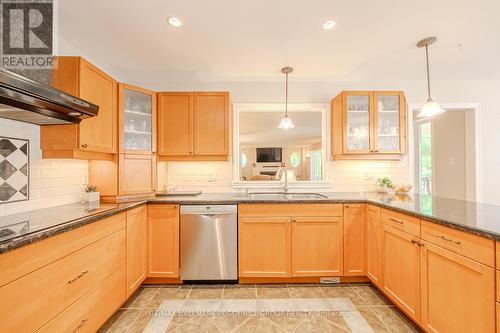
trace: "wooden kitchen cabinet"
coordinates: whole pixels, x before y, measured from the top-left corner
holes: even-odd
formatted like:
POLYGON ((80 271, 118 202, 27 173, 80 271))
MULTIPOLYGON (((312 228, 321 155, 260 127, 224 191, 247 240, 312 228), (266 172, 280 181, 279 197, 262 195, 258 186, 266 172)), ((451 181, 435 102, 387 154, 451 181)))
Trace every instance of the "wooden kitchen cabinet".
POLYGON ((344 225, 343 229, 344 247, 344 275, 349 276, 362 276, 366 275, 365 270, 365 252, 366 204, 346 204, 344 207, 344 225))
POLYGON ((406 101, 403 91, 343 91, 331 101, 332 137, 332 151, 334 160, 354 159, 359 160, 399 160, 406 151, 406 101))
POLYGON ((119 154, 113 156, 112 161, 102 161, 94 160, 89 162, 89 183, 96 185, 101 193, 102 202, 118 202, 120 197, 129 196, 149 195, 156 191, 157 162, 156 151, 156 93, 136 86, 120 83, 118 91, 119 119, 118 132, 119 154))
POLYGON ((418 323, 420 320, 420 303, 421 298, 420 293, 420 283, 421 279, 420 272, 420 260, 421 256, 420 251, 419 239, 412 235, 396 229, 390 226, 384 225, 382 231, 382 283, 381 288, 385 295, 387 296, 395 303, 411 318, 418 323))
POLYGON ((245 278, 276 278, 338 276, 342 274, 343 268, 343 228, 342 205, 336 204, 245 204, 238 207, 239 276, 245 278))
POLYGON ((292 219, 292 276, 340 276, 343 272, 343 221, 342 217, 298 217, 292 219))
POLYGON ((457 254, 428 242, 423 242, 422 248, 421 297, 421 326, 429 332, 457 332, 495 332, 495 270, 480 263, 457 254))
POLYGON ((148 249, 147 254, 148 262, 147 277, 170 278, 179 278, 179 206, 167 204, 148 205, 148 249))
POLYGON ((380 208, 372 205, 367 205, 366 228, 366 275, 375 285, 380 286, 381 284, 381 235, 380 208))
POLYGON ((66 158, 89 159, 110 160, 117 151, 117 82, 110 76, 83 58, 70 56, 57 57, 57 68, 52 71, 52 85, 65 92, 88 101, 99 106, 98 116, 82 120, 79 124, 65 125, 49 125, 41 126, 41 146, 43 158, 66 158))
POLYGON ((290 231, 291 233, 290 219, 286 217, 267 217, 263 218, 243 217, 239 217, 238 228, 239 277, 291 277, 291 242, 290 231))
POLYGON ((142 206, 126 212, 127 213, 126 217, 127 253, 127 270, 126 274, 127 286, 127 297, 128 297, 135 292, 146 278, 147 264, 147 251, 148 229, 147 206, 142 206))
POLYGON ((158 94, 158 153, 160 160, 169 161, 202 160, 206 161, 213 160, 227 160, 229 152, 229 135, 230 131, 229 124, 229 92, 163 92, 158 94))

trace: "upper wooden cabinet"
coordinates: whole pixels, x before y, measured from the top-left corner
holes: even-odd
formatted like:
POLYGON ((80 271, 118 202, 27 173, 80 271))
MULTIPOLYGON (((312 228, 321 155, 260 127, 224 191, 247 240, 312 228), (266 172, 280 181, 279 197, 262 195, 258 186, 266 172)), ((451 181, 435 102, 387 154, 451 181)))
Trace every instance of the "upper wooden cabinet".
POLYGON ((61 90, 90 102, 99 106, 98 116, 83 120, 80 124, 70 125, 53 125, 41 126, 41 145, 43 158, 66 158, 99 159, 110 160, 113 154, 117 153, 117 83, 114 79, 92 64, 81 57, 57 57, 57 68, 52 71, 52 85, 61 90))
POLYGON ((151 154, 156 152, 156 92, 124 83, 120 83, 118 87, 119 121, 119 152, 131 154, 151 154))
POLYGON ((400 159, 402 154, 406 153, 406 103, 404 93, 400 91, 344 91, 331 101, 332 135, 332 153, 335 160, 349 159, 366 160, 376 159, 381 160, 389 160, 400 159))
POLYGON ((171 161, 196 160, 228 160, 230 131, 229 120, 229 92, 163 92, 158 94, 158 153, 160 160, 171 161))

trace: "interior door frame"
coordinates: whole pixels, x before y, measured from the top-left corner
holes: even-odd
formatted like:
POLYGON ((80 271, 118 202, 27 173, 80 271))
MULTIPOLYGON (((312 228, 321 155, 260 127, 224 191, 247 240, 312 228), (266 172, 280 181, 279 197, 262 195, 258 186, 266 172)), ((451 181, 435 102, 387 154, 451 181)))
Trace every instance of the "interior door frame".
MULTIPOLYGON (((475 134, 475 153, 476 157, 475 162, 475 197, 474 201, 478 202, 482 202, 481 186, 482 182, 480 168, 482 156, 480 148, 481 146, 481 138, 479 134, 481 133, 481 124, 479 115, 481 107, 480 103, 440 103, 440 105, 443 109, 452 111, 453 110, 474 110, 475 134)), ((408 115, 407 119, 408 123, 408 140, 409 178, 408 180, 410 184, 413 184, 416 178, 416 165, 415 146, 416 144, 415 139, 413 115, 415 111, 420 110, 423 105, 422 103, 408 103, 408 115)))

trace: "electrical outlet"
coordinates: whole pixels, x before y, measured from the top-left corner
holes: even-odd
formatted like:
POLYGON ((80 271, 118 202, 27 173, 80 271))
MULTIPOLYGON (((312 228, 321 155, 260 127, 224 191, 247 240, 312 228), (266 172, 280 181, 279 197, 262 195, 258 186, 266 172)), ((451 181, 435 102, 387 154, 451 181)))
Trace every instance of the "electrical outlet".
POLYGON ((208 181, 211 182, 217 182, 217 174, 215 173, 209 173, 208 177, 208 181))

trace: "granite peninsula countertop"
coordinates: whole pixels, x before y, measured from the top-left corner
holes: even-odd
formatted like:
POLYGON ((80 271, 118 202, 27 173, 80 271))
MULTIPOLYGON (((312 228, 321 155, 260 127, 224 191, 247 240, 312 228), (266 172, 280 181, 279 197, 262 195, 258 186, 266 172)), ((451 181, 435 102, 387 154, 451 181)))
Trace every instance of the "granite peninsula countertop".
POLYGON ((321 193, 327 198, 301 198, 297 199, 275 198, 266 199, 249 197, 243 193, 210 193, 193 196, 152 197, 119 204, 104 204, 93 207, 88 205, 76 204, 64 205, 0 217, 0 254, 20 247, 56 235, 145 204, 177 204, 190 205, 262 203, 278 204, 287 203, 368 203, 396 211, 483 237, 500 241, 500 206, 418 194, 400 195, 383 194, 371 192, 333 192, 331 193, 321 193))

